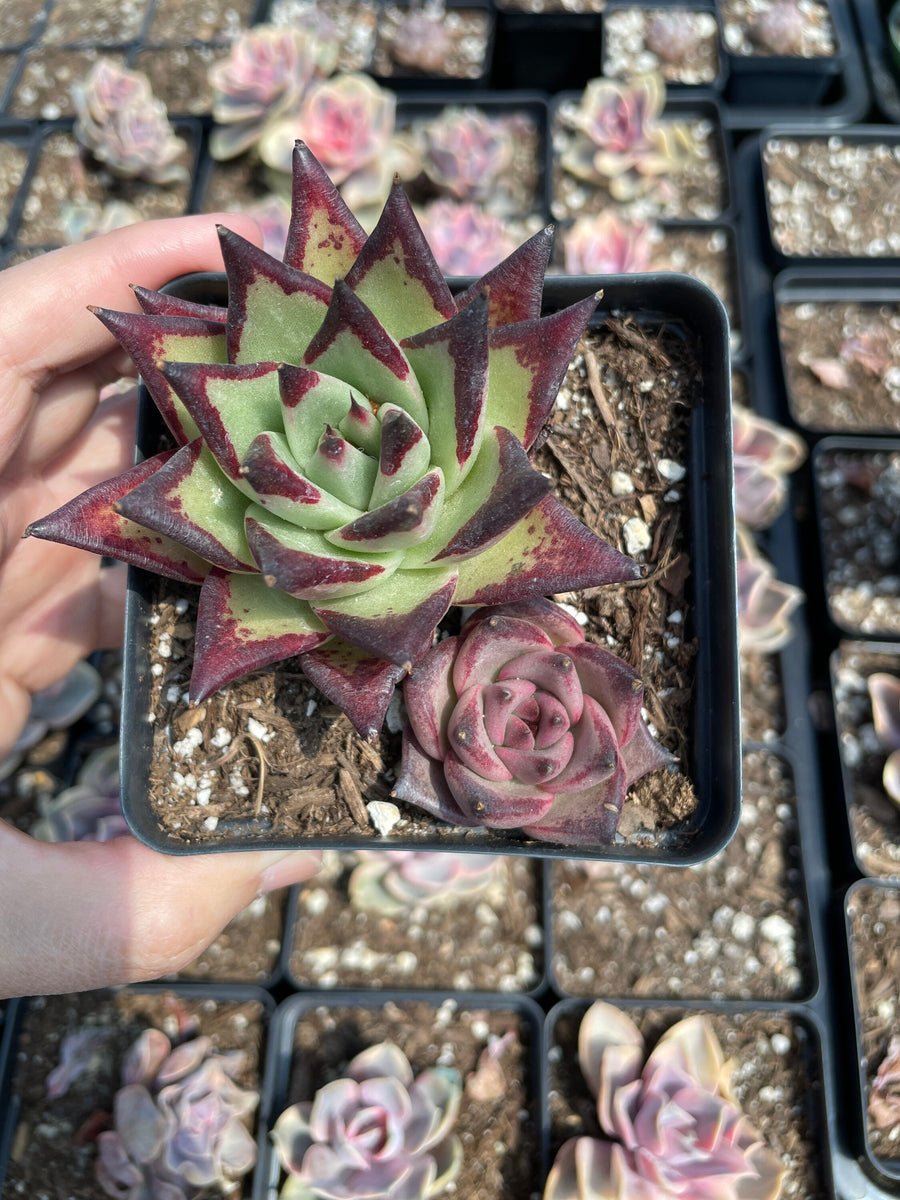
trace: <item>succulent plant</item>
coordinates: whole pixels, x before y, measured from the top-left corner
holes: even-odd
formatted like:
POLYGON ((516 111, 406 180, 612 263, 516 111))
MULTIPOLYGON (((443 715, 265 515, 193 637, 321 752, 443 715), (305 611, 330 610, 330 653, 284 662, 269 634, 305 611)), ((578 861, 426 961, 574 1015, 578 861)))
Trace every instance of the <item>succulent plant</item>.
POLYGON ((257 1092, 243 1089, 235 1082, 245 1066, 243 1051, 215 1052, 209 1037, 198 1037, 174 1047, 160 1030, 145 1029, 127 1053, 122 1067, 122 1084, 113 1101, 113 1128, 98 1134, 97 1143, 96 1179, 105 1194, 123 1200, 191 1200, 214 1191, 225 1194, 254 1166, 257 1148, 245 1122, 258 1104, 257 1092))
POLYGON ((374 1200, 426 1200, 443 1192, 454 1180, 462 1163, 462 1146, 453 1131, 461 1098, 461 1080, 457 1071, 439 1066, 415 1075, 406 1057, 394 1043, 386 1042, 365 1049, 349 1063, 346 1075, 324 1085, 310 1102, 297 1103, 281 1113, 270 1134, 288 1178, 280 1194, 281 1200, 359 1200, 362 1196, 374 1200))
POLYGON ((35 839, 46 842, 90 841, 105 842, 127 833, 128 829, 121 807, 118 760, 119 745, 110 745, 91 754, 78 771, 74 785, 49 798, 39 797, 37 803, 39 817, 29 831, 35 839))
POLYGON ((698 12, 686 9, 673 9, 669 11, 658 9, 648 15, 644 39, 646 48, 664 62, 675 65, 681 64, 697 44, 698 30, 695 21, 698 12))
POLYGON ((96 311, 133 357, 177 444, 32 523, 29 533, 106 554, 187 583, 202 583, 190 697, 195 702, 250 670, 299 654, 304 671, 367 737, 378 731, 397 680, 426 652, 449 605, 485 604, 637 578, 641 568, 585 528, 549 493, 549 483, 529 462, 527 453, 545 424, 574 346, 596 306, 594 296, 547 317, 539 317, 541 276, 549 254, 549 232, 538 234, 454 301, 398 184, 369 240, 307 148, 298 143, 290 230, 284 265, 227 230, 220 231, 230 297, 228 311, 174 300, 138 288, 143 314, 96 311))
POLYGON ((362 851, 357 852, 359 861, 352 871, 348 885, 350 900, 355 908, 392 917, 408 912, 414 906, 436 907, 454 905, 461 897, 481 893, 497 878, 497 868, 502 856, 465 853, 439 853, 412 851, 362 851))
POLYGON ((75 138, 99 161, 105 164, 113 174, 127 178, 140 178, 156 184, 164 185, 186 180, 189 174, 184 163, 179 161, 186 149, 184 141, 176 135, 169 121, 165 104, 154 95, 147 77, 139 72, 131 71, 106 58, 99 58, 84 81, 73 88, 73 101, 77 117, 74 127, 75 138))
POLYGON ((802 54, 809 18, 798 0, 774 0, 759 13, 747 30, 747 36, 752 43, 767 54, 783 56, 794 56, 802 54))
POLYGON ((59 1062, 49 1073, 46 1080, 46 1096, 48 1100, 60 1099, 83 1075, 92 1075, 106 1062, 109 1054, 108 1041, 110 1031, 98 1027, 84 1026, 66 1034, 60 1043, 59 1062))
POLYGON ((480 276, 496 266, 514 250, 514 243, 506 228, 503 219, 470 202, 458 202, 446 199, 433 201, 419 215, 423 231, 441 270, 448 276, 480 276))
POLYGON ((657 186, 663 177, 680 174, 687 162, 699 155, 699 148, 687 123, 659 121, 665 102, 665 82, 658 73, 647 73, 623 82, 600 78, 589 81, 583 92, 579 106, 575 110, 560 109, 560 121, 574 131, 574 136, 560 154, 560 164, 565 171, 586 182, 606 185, 614 201, 627 201, 657 186))
POLYGON ((402 764, 393 795, 455 824, 521 830, 531 838, 568 844, 602 844, 612 841, 628 787, 648 771, 672 761, 672 756, 653 739, 641 715, 643 686, 638 673, 604 647, 588 643, 578 622, 559 606, 541 598, 477 610, 459 635, 442 640, 426 655, 403 687, 410 726, 404 732, 402 764))
POLYGON ((763 557, 749 531, 737 526, 737 576, 739 644, 742 652, 774 653, 784 647, 794 634, 789 617, 804 599, 804 594, 799 588, 778 579, 771 563, 763 557))
POLYGON ((758 416, 749 409, 735 403, 733 407, 733 446, 737 519, 753 530, 760 530, 769 527, 783 509, 787 498, 787 474, 797 470, 806 458, 806 444, 798 435, 774 422, 758 416))
POLYGON ((447 13, 444 0, 424 0, 423 4, 415 1, 399 16, 390 43, 390 57, 400 66, 422 73, 439 76, 447 74, 447 63, 453 47, 453 40, 447 25, 447 13))
POLYGON ((25 726, 8 755, 0 761, 0 780, 7 778, 18 767, 27 751, 37 744, 52 730, 66 729, 82 717, 99 698, 102 688, 101 676, 91 664, 83 661, 77 664, 59 682, 32 695, 30 713, 25 726))
POLYGON ((875 1077, 871 1085, 868 1098, 868 1115, 877 1129, 888 1131, 896 1129, 900 1123, 900 1037, 894 1035, 890 1040, 886 1054, 879 1066, 875 1077))
POLYGON ((418 132, 423 148, 422 153, 423 169, 431 181, 460 200, 482 201, 489 198, 503 175, 509 169, 513 159, 517 126, 506 117, 490 117, 479 109, 469 106, 448 106, 439 116, 418 125, 418 132))
POLYGON ((633 273, 649 270, 652 246, 659 236, 658 228, 650 222, 639 220, 624 220, 612 209, 606 209, 594 216, 588 215, 579 218, 562 235, 566 273, 572 275, 633 273))
POLYGON ((801 364, 805 366, 827 387, 840 390, 851 390, 857 386, 851 367, 858 366, 863 375, 881 378, 892 365, 894 356, 889 335, 883 327, 872 327, 844 337, 836 357, 817 357, 801 352, 798 357, 801 364))
POLYGON ((883 771, 883 783, 886 793, 896 804, 900 805, 900 678, 885 672, 876 672, 868 677, 867 684, 872 707, 873 720, 877 737, 887 757, 883 771))
POLYGON ((337 43, 295 28, 279 28, 272 25, 259 25, 243 31, 233 43, 229 56, 211 66, 208 75, 213 94, 212 114, 217 126, 211 133, 209 147, 213 157, 220 160, 231 159, 259 142, 265 131, 285 114, 296 110, 309 86, 318 78, 324 78, 334 70, 338 51, 337 43))
POLYGON ((564 1142, 548 1177, 543 1200, 624 1200, 675 1197, 697 1200, 771 1200, 779 1194, 783 1170, 777 1156, 769 1150, 741 1110, 729 1086, 730 1070, 709 1020, 701 1014, 688 1017, 668 1029, 648 1055, 643 1037, 631 1018, 609 1003, 597 1002, 588 1009, 580 1025, 578 1057, 584 1079, 597 1101, 597 1116, 604 1138, 583 1137, 564 1142))
POLYGON ((282 196, 270 193, 243 210, 257 222, 263 235, 263 249, 274 258, 283 259, 290 222, 290 205, 282 196))

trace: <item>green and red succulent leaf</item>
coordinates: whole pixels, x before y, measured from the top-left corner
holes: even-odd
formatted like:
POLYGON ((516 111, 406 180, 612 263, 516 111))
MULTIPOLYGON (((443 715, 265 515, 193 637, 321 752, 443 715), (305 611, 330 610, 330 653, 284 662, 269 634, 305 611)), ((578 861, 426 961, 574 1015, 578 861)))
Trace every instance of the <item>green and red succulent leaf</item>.
POLYGON ((284 260, 290 266, 323 281, 330 286, 349 271, 366 242, 365 232, 340 195, 332 181, 306 145, 298 140, 293 151, 292 204, 284 260))

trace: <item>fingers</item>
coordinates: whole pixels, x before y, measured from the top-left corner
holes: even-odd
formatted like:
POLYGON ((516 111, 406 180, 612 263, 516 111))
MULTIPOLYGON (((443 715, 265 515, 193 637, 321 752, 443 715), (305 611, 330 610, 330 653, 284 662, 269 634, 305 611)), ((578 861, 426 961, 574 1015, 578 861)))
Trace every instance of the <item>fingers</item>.
POLYGON ((172 973, 195 959, 235 915, 260 893, 309 878, 319 868, 319 856, 312 852, 249 852, 178 857, 161 855, 127 836, 102 845, 87 843, 43 845, 0 823, 0 996, 48 994, 136 982, 172 973))

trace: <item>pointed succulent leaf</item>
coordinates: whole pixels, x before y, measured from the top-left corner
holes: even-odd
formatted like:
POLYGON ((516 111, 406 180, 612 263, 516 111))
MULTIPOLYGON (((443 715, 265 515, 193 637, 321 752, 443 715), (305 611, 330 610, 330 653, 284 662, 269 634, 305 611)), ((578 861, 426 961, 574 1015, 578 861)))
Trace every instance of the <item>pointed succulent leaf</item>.
POLYGON ((427 754, 435 758, 443 758, 447 750, 447 723, 456 700, 456 692, 451 684, 451 670, 459 648, 460 638, 451 636, 439 642, 423 660, 415 665, 405 685, 405 696, 409 723, 418 741, 427 754))
POLYGON ((474 827, 481 825, 481 821, 466 814, 457 803, 446 781, 442 763, 423 751, 411 730, 407 726, 403 736, 400 773, 391 794, 395 798, 410 804, 450 824, 474 827))
POLYGON ((368 507, 378 468, 374 460, 343 437, 330 425, 326 425, 315 451, 306 464, 306 474, 311 481, 336 496, 345 503, 364 512, 368 507))
POLYGON ((627 743, 620 746, 620 761, 625 773, 627 787, 635 781, 650 771, 669 765, 677 761, 676 757, 658 742, 651 733, 642 719, 637 726, 633 735, 627 743))
POLYGON ((553 239, 553 226, 547 226, 520 246, 502 262, 476 281, 456 299, 457 308, 461 311, 486 291, 489 299, 488 325, 492 329, 502 325, 535 319, 540 317, 544 275, 549 262, 553 239))
POLYGON ((410 364, 397 342, 368 308, 343 281, 337 280, 334 286, 331 303, 326 316, 304 355, 303 364, 337 376, 362 391, 373 403, 393 403, 406 410, 427 434, 428 430, 428 414, 423 395, 410 364))
POLYGON ((380 582, 368 591, 328 604, 314 604, 316 613, 334 633, 376 656, 409 669, 429 648, 437 625, 446 613, 453 599, 457 576, 448 569, 431 571, 397 571, 386 584, 380 582))
POLYGON ((243 532, 243 518, 248 502, 229 482, 218 466, 211 453, 198 438, 181 448, 145 480, 116 502, 116 511, 129 519, 174 539, 214 565, 229 571, 252 571, 256 569, 243 532))
POLYGON ((595 310, 599 297, 594 295, 556 313, 494 329, 490 335, 488 391, 486 421, 509 429, 528 450, 550 416, 572 354, 572 348, 584 332, 595 310))
POLYGON ((616 737, 620 743, 629 742, 640 723, 644 692, 642 679, 634 669, 622 659, 604 647, 583 642, 577 646, 567 648, 572 657, 583 689, 598 700, 611 718, 616 737))
POLYGON ((581 791, 593 787, 609 778, 618 766, 618 742, 610 717, 602 706, 592 696, 585 696, 584 701, 584 717, 578 722, 570 760, 554 781, 555 787, 581 791))
POLYGON ((313 335, 320 326, 328 308, 332 290, 320 280, 279 262, 267 253, 228 229, 219 226, 220 244, 228 280, 229 298, 227 329, 228 360, 235 363, 270 362, 300 363, 313 335))
POLYGON ((113 557, 135 566, 187 583, 201 583, 209 569, 209 563, 176 540, 128 519, 116 509, 119 502, 172 458, 176 451, 167 451, 142 462, 117 477, 99 484, 71 500, 54 512, 30 524, 25 534, 113 557))
POLYGON ((142 312, 148 315, 185 317, 225 324, 227 317, 227 307, 198 303, 159 291, 132 284, 131 288, 140 305, 142 312))
POLYGON ((260 428, 277 430, 282 427, 278 364, 267 362, 210 365, 174 361, 163 366, 162 373, 191 416, 205 443, 230 481, 242 491, 249 492, 242 475, 241 463, 260 428))
POLYGON ((374 554, 395 551, 402 551, 427 539, 433 531, 443 506, 444 484, 442 473, 438 468, 425 474, 403 493, 326 535, 327 539, 338 547, 374 554))
POLYGON ((338 278, 345 276, 358 256, 366 240, 366 234, 340 195, 328 175, 304 143, 298 140, 293 149, 292 211, 284 257, 285 263, 330 285, 338 278))
MULTIPOLYGON (((529 599, 503 604, 503 619, 512 618, 527 621, 545 635, 551 645, 566 645, 572 653, 575 644, 585 641, 584 631, 575 616, 559 605, 542 597, 534 597, 529 599)), ((476 610, 466 622, 467 640, 474 636, 475 628, 480 621, 496 619, 496 610, 488 606, 476 610)))
POLYGON ((399 183, 395 181, 377 224, 346 277, 346 283, 383 324, 389 325, 394 336, 399 339, 419 333, 455 315, 456 307, 443 275, 423 234, 405 192, 399 183))
MULTIPOLYGON (((371 446, 350 436, 356 427, 345 430, 343 426, 354 405, 371 414, 371 406, 365 396, 343 380, 302 366, 282 364, 279 371, 279 382, 284 428, 293 456, 303 469, 315 453, 327 423, 337 428, 356 445, 371 453, 371 446)), ((373 445, 377 454, 377 439, 373 445)))
POLYGON ((196 629, 195 662, 190 685, 190 701, 198 704, 213 692, 249 672, 316 648, 330 636, 306 603, 267 586, 260 575, 227 573, 213 568, 201 590, 196 629))
POLYGON ((394 405, 382 405, 379 409, 377 418, 381 428, 380 445, 378 455, 378 473, 373 485, 369 507, 374 508, 402 494, 427 471, 432 459, 432 447, 419 425, 403 410, 394 405))
POLYGON ((592 533, 552 496, 547 496, 497 543, 476 557, 458 562, 460 580, 455 604, 501 604, 509 594, 530 597, 543 596, 610 583, 632 581, 641 577, 641 567, 592 533))
POLYGON ((483 295, 450 320, 405 340, 401 345, 414 369, 427 401, 433 462, 443 469, 449 495, 455 492, 474 464, 484 429, 488 380, 488 298, 483 295))
POLYGON ((446 733, 447 746, 452 756, 464 766, 472 769, 484 780, 493 782, 512 781, 513 775, 495 749, 485 727, 484 715, 481 702, 481 691, 479 685, 474 685, 459 696, 450 715, 446 733))
POLYGON ((552 809, 537 822, 523 824, 522 832, 536 840, 572 846, 594 846, 610 844, 614 839, 625 798, 627 787, 624 769, 620 765, 606 780, 582 791, 561 791, 552 809))
MULTIPOLYGON (((383 430, 370 404, 363 397, 354 394, 354 390, 350 389, 351 395, 350 408, 346 415, 338 424, 339 431, 355 445, 374 457, 378 457, 380 453, 383 430)), ((380 412, 390 406, 381 405, 380 412)))
POLYGON ((201 320, 179 315, 152 315, 125 313, 99 308, 91 308, 95 314, 113 334, 131 357, 172 434, 180 444, 186 444, 200 433, 194 422, 162 374, 162 365, 169 361, 184 361, 198 363, 224 363, 227 357, 225 325, 217 321, 201 320))
POLYGON ((552 642, 542 630, 508 615, 507 611, 496 613, 488 607, 484 616, 472 623, 467 623, 465 636, 452 663, 452 680, 455 691, 459 696, 476 681, 495 677, 497 672, 507 663, 536 650, 552 648, 552 642))
POLYGON ((402 553, 382 554, 376 558, 347 551, 339 553, 320 531, 300 528, 252 504, 247 511, 246 536, 255 561, 268 584, 292 596, 316 603, 358 594, 385 582, 392 576, 402 562, 402 553))
POLYGON ((449 756, 444 764, 445 780, 459 808, 469 819, 478 824, 500 829, 524 828, 539 822, 554 804, 554 793, 537 785, 506 781, 492 782, 464 765, 455 756, 449 756))
POLYGON ((373 741, 383 724, 386 713, 396 688, 405 673, 403 668, 364 652, 340 638, 332 637, 328 642, 304 655, 302 661, 304 672, 322 694, 343 711, 363 738, 373 741))
POLYGON ((300 527, 315 530, 331 530, 338 524, 349 522, 362 515, 361 510, 347 504, 317 486, 300 473, 285 436, 274 433, 261 433, 254 439, 241 464, 242 478, 254 500, 272 514, 300 527))

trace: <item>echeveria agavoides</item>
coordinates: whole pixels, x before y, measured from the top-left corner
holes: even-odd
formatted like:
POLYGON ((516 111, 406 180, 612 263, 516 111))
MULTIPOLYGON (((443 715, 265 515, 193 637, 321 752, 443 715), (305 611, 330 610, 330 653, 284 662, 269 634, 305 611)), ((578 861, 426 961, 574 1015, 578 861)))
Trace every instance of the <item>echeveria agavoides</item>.
POLYGON ((402 765, 393 795, 455 824, 519 830, 536 839, 572 845, 597 845, 612 841, 628 787, 649 770, 672 761, 672 756, 653 739, 642 716, 643 685, 638 673, 606 648, 588 643, 578 622, 559 606, 540 598, 476 611, 460 635, 440 641, 418 665, 404 687, 409 726, 404 733, 402 765))
POLYGON ((398 184, 368 238, 307 146, 295 146, 292 214, 283 264, 227 229, 219 230, 230 298, 227 310, 136 289, 143 313, 96 310, 135 361, 176 445, 85 493, 28 527, 31 534, 105 554, 184 582, 201 584, 190 698, 196 703, 240 675, 297 654, 311 680, 346 712, 360 733, 371 737, 380 727, 395 684, 431 645, 435 628, 450 606, 490 604, 637 578, 641 568, 588 530, 549 493, 549 482, 529 461, 528 452, 546 423, 572 353, 596 306, 596 296, 541 317, 541 288, 550 248, 550 231, 537 234, 460 296, 453 297, 398 184))

